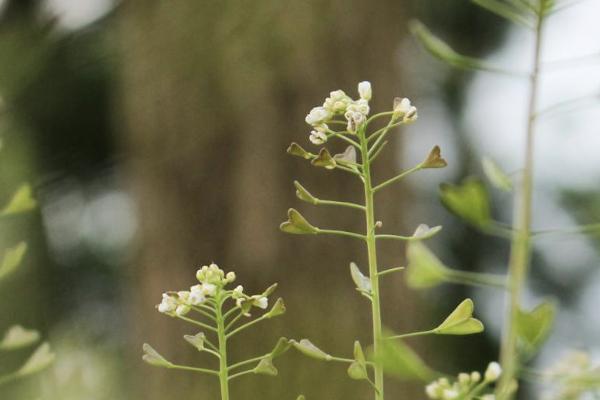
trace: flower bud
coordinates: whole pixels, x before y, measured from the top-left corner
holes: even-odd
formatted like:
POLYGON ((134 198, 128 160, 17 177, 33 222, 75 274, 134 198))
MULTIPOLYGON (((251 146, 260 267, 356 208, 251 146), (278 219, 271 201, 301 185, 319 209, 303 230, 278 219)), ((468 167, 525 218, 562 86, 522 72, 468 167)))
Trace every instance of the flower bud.
POLYGON ((358 84, 358 92, 360 96, 361 99, 369 101, 370 100, 372 96, 372 92, 371 83, 368 81, 363 81, 358 84))
POLYGON ((487 382, 495 382, 500 376, 502 372, 501 366, 496 362, 490 362, 485 372, 484 377, 487 382))
POLYGON ((235 282, 236 276, 235 272, 231 271, 226 274, 226 281, 229 283, 235 282))

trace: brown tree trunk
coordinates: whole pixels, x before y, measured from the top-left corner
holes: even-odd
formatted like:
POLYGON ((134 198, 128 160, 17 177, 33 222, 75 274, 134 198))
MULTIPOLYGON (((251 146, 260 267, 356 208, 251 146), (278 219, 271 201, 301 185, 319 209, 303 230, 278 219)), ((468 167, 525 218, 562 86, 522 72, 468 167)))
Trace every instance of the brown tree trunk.
MULTIPOLYGON (((308 128, 303 119, 309 108, 320 103, 330 90, 342 88, 354 97, 357 81, 368 79, 374 84, 374 108, 390 108, 393 96, 401 93, 397 52, 405 28, 402 2, 388 0, 379 2, 341 1, 210 1, 184 0, 168 1, 128 0, 122 7, 120 33, 124 58, 122 81, 122 112, 126 133, 123 140, 131 186, 139 208, 140 228, 137 253, 132 269, 132 332, 135 342, 131 364, 139 372, 136 398, 151 399, 177 398, 187 392, 186 398, 218 399, 216 383, 184 373, 153 369, 141 363, 138 350, 146 340, 173 360, 204 363, 205 357, 193 355, 180 336, 191 329, 154 311, 162 291, 190 286, 197 266, 214 261, 228 270, 236 270, 241 284, 257 292, 275 280, 280 283, 279 295, 285 297, 289 313, 280 320, 259 326, 244 339, 233 341, 233 357, 250 356, 271 348, 278 336, 308 337, 331 353, 350 355, 354 338, 370 343, 369 305, 355 291, 348 272, 348 263, 353 260, 366 267, 366 249, 349 239, 286 236, 277 229, 288 207, 296 207, 320 226, 363 231, 362 215, 351 211, 313 208, 296 200, 291 180, 298 179, 312 192, 324 198, 360 200, 361 188, 355 178, 317 168, 285 154, 286 145, 295 140, 307 147, 308 128)), ((346 378, 344 366, 324 364, 292 354, 278 363, 280 377, 245 377, 233 383, 233 398, 293 399, 301 392, 314 399, 367 398, 368 386, 346 378)), ((398 315, 410 320, 414 302, 395 277, 383 287, 388 325, 401 327, 398 315)), ((380 196, 378 218, 385 220, 386 231, 401 231, 402 195, 393 189, 380 196)), ((401 245, 382 246, 382 265, 399 265, 403 252, 401 245)), ((375 171, 388 177, 397 168, 392 144, 375 171)), ((407 393, 390 389, 390 396, 407 393)))

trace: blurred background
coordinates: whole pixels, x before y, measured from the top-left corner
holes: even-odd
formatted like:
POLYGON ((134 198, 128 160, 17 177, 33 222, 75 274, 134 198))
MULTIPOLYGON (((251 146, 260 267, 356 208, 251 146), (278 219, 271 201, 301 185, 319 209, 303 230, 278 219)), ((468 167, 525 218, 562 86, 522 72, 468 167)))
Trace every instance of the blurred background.
MULTIPOLYGON (((42 330, 58 355, 55 365, 43 374, 4 388, 1 399, 119 400, 124 399, 217 398, 216 383, 188 374, 152 368, 141 361, 141 344, 148 341, 172 361, 202 363, 181 338, 190 328, 155 312, 162 292, 190 286, 197 268, 212 261, 237 273, 239 281, 252 293, 278 281, 289 312, 281 319, 255 328, 243 342, 233 342, 233 357, 252 356, 269 350, 279 336, 306 337, 333 354, 350 354, 354 339, 369 342, 369 310, 349 279, 348 262, 366 263, 365 249, 346 239, 284 235, 277 229, 288 207, 298 207, 312 222, 344 229, 362 229, 354 213, 313 208, 296 200, 292 183, 294 178, 323 198, 359 200, 360 188, 348 177, 315 168, 284 153, 291 140, 309 148, 305 114, 336 88, 355 96, 357 81, 371 80, 374 90, 373 109, 389 109, 395 96, 410 97, 419 109, 420 121, 395 135, 375 172, 380 178, 421 161, 433 145, 439 144, 450 167, 412 175, 402 186, 382 193, 378 206, 387 231, 410 232, 420 223, 445 226, 430 244, 448 264, 470 271, 505 272, 508 243, 482 236, 446 211, 437 199, 438 184, 481 174, 480 157, 488 155, 513 174, 520 169, 526 82, 500 76, 454 70, 426 55, 409 34, 407 21, 418 17, 461 52, 527 70, 532 46, 527 33, 463 0, 300 1, 96 0, 0 0, 0 135, 4 144, 0 160, 1 197, 5 200, 22 181, 32 182, 40 207, 36 212, 3 224, 0 238, 3 248, 25 238, 31 247, 22 270, 0 285, 0 332, 15 322, 42 330)), ((599 1, 589 0, 556 14, 547 25, 542 107, 584 96, 576 107, 549 113, 540 125, 536 162, 535 227, 549 229, 600 221, 600 106, 599 1), (584 62, 568 63, 560 60, 584 55, 584 62)), ((599 357, 600 236, 552 236, 537 242, 526 303, 533 306, 548 295, 561 301, 557 328, 535 363, 552 362, 568 348, 584 349, 599 357)), ((501 293, 449 285, 423 292, 408 290, 400 273, 384 282, 384 321, 397 332, 428 328, 467 296, 473 296, 487 333, 467 338, 419 338, 412 341, 427 362, 450 373, 479 369, 495 358, 503 308, 501 293)), ((370 388, 346 377, 345 369, 290 354, 279 362, 280 377, 244 377, 234 384, 233 398, 293 399, 301 392, 309 399, 364 398, 370 388)), ((390 381, 389 393, 397 398, 423 399, 422 385, 390 381)), ((495 217, 510 223, 511 197, 492 189, 495 217)), ((404 265, 404 246, 388 243, 381 247, 383 265, 404 265)), ((521 398, 535 398, 530 387, 521 398)), ((21 362, 19 354, 7 364, 21 362)))

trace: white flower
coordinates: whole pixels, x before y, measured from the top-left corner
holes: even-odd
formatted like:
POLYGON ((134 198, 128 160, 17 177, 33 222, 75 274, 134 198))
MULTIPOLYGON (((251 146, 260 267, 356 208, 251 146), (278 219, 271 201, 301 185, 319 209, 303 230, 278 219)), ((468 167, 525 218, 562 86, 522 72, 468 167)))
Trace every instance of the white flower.
POLYGON ((323 108, 327 111, 332 114, 343 114, 346 110, 347 106, 353 101, 350 97, 346 95, 344 91, 340 90, 330 92, 330 97, 326 98, 323 104, 323 108))
POLYGON ((306 117, 305 120, 308 124, 314 126, 319 125, 325 122, 331 118, 331 113, 323 107, 314 107, 306 117))
POLYGON ((312 130, 310 134, 309 139, 312 143, 316 145, 320 145, 324 144, 327 140, 327 135, 323 132, 319 130, 312 130))
POLYGON ((189 300, 190 292, 188 291, 179 291, 178 294, 178 299, 180 303, 187 303, 189 300))
POLYGON ((187 314, 190 310, 191 309, 190 306, 183 304, 179 304, 181 305, 178 305, 175 311, 175 313, 179 316, 183 316, 187 314))
POLYGON ((372 92, 371 83, 368 81, 363 81, 358 84, 358 92, 360 96, 361 99, 368 101, 370 100, 372 96, 372 92))
POLYGON ((370 110, 370 108, 368 104, 368 101, 363 99, 359 99, 351 103, 347 108, 346 114, 347 113, 352 112, 362 113, 365 117, 369 114, 370 110))
POLYGON ((158 306, 158 311, 162 313, 170 313, 174 312, 177 307, 178 304, 175 298, 165 293, 162 296, 162 300, 160 304, 158 306))
POLYGON ((401 98, 403 99, 396 98, 394 104, 394 110, 393 118, 402 118, 403 122, 407 123, 415 121, 418 117, 417 112, 417 108, 411 105, 411 101, 407 98, 401 98))
POLYGON ((427 395, 430 399, 439 399, 439 384, 436 382, 432 382, 425 387, 425 391, 427 395))
POLYGON ((453 389, 445 389, 443 392, 442 398, 445 400, 453 400, 458 398, 459 394, 457 390, 453 389))
POLYGON ((252 304, 257 307, 262 309, 266 309, 268 306, 268 298, 263 296, 253 296, 253 302, 252 304))
POLYGON ((195 285, 190 288, 189 303, 192 305, 198 305, 202 303, 206 300, 204 291, 202 290, 202 286, 200 285, 195 285))
POLYGON ((233 290, 232 297, 235 299, 239 298, 243 296, 243 291, 244 289, 242 285, 239 285, 233 290))
POLYGON ((359 112, 347 111, 345 115, 346 118, 348 122, 347 127, 348 132, 355 133, 358 129, 365 121, 366 120, 365 115, 359 112))
POLYGON ((493 382, 497 380, 500 376, 502 372, 501 366, 496 362, 490 362, 485 372, 484 376, 486 381, 491 382, 493 382))
POLYGON ((217 288, 218 287, 214 284, 210 283, 202 283, 201 288, 202 288, 202 292, 207 296, 214 296, 216 292, 217 288))

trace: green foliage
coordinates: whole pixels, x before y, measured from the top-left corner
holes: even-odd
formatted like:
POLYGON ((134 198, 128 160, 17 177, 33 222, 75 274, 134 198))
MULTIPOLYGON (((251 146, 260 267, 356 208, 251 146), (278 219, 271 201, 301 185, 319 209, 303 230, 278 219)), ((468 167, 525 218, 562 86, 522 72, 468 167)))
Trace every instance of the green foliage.
POLYGON ((556 313, 556 307, 554 303, 550 302, 543 302, 530 311, 519 310, 516 319, 516 329, 525 353, 531 356, 535 355, 540 346, 544 343, 552 329, 556 313))
POLYGON ((479 181, 475 179, 468 179, 458 186, 443 183, 440 187, 440 196, 443 204, 453 213, 476 227, 484 229, 488 228, 492 222, 489 195, 483 184, 479 181))
POLYGON ((385 372, 401 380, 412 381, 429 381, 435 377, 436 373, 428 367, 418 355, 413 350, 400 340, 383 340, 380 347, 374 355, 375 361, 381 364, 385 372))

